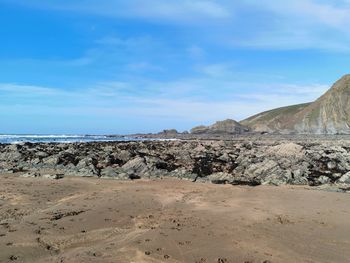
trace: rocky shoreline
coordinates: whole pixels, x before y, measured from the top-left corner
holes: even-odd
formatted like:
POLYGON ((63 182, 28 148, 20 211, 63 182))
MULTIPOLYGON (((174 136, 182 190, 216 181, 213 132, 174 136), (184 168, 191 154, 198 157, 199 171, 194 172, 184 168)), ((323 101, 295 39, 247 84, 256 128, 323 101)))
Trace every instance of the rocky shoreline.
POLYGON ((193 140, 120 142, 56 144, 35 144, 29 143, 9 145, 0 145, 0 170, 2 174, 17 173, 25 177, 43 177, 57 179, 67 176, 75 176, 109 178, 124 180, 146 178, 158 178, 169 177, 201 182, 222 183, 253 186, 264 184, 281 185, 285 184, 304 185, 333 188, 342 191, 350 191, 350 140, 304 139, 275 139, 259 137, 253 138, 239 138, 227 141, 221 140, 193 140))

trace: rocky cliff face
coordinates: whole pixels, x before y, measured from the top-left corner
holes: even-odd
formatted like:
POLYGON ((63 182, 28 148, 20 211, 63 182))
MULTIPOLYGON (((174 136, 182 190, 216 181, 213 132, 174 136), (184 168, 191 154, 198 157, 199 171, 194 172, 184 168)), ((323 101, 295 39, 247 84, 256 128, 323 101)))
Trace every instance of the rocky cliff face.
POLYGON ((350 75, 346 75, 334 84, 331 89, 316 101, 303 109, 303 110, 296 114, 294 122, 292 123, 296 131, 300 133, 325 134, 350 134, 350 75))
POLYGON ((251 127, 255 131, 277 132, 284 133, 315 134, 350 134, 350 75, 345 75, 333 85, 331 89, 316 101, 312 103, 298 105, 281 108, 258 114, 241 122, 241 124, 251 127))
POLYGON ((254 185, 267 184, 292 184, 318 186, 326 184, 336 186, 340 189, 350 189, 350 141, 317 142, 293 141, 258 140, 245 139, 234 141, 178 141, 99 143, 58 144, 0 145, 0 173, 20 173, 24 176, 52 178, 57 179, 66 176, 78 176, 123 179, 155 178, 168 177, 204 182, 254 185))
POLYGON ((241 134, 249 131, 249 129, 241 124, 233 120, 229 119, 223 121, 219 121, 214 124, 210 126, 199 126, 192 129, 191 130, 191 134, 241 134))

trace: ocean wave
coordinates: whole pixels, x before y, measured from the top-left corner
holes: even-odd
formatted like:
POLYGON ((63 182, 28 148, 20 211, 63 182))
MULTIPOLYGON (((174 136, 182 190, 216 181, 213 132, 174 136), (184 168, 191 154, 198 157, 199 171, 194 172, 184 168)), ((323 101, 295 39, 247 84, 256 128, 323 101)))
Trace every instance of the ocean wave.
POLYGON ((66 134, 59 135, 55 134, 55 135, 50 134, 46 135, 40 134, 41 135, 33 134, 0 134, 0 143, 6 143, 17 144, 27 142, 35 143, 42 142, 48 143, 52 142, 59 143, 73 143, 82 142, 105 141, 114 141, 116 138, 110 138, 104 135, 64 135, 66 134))
POLYGON ((155 140, 167 140, 165 139, 148 139, 128 137, 116 137, 104 135, 51 135, 35 134, 31 135, 27 134, 19 135, 21 134, 2 134, 0 137, 0 144, 17 144, 29 142, 30 143, 73 143, 96 142, 102 142, 125 141, 132 141, 155 140))
POLYGON ((86 137, 86 135, 17 135, 13 135, 3 134, 5 135, 0 135, 0 138, 75 138, 86 137))

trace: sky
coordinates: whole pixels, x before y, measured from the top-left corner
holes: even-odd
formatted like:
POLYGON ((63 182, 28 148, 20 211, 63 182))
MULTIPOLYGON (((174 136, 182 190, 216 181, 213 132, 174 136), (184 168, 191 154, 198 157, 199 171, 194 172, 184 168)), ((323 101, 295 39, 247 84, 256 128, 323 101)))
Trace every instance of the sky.
POLYGON ((240 120, 262 111, 278 107, 312 101, 318 98, 341 76, 350 72, 350 0, 295 0, 291 1, 265 0, 111 0, 0 0, 0 134, 63 134, 117 134, 157 132, 171 127, 183 131, 201 124, 207 125, 228 118, 240 120))

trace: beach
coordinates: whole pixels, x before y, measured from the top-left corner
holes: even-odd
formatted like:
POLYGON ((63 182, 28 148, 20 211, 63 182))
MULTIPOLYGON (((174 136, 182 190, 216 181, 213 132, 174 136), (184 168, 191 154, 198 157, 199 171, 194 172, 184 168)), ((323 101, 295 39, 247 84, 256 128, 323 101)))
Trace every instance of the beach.
POLYGON ((350 194, 312 190, 309 186, 260 186, 256 187, 209 184, 167 179, 159 180, 120 181, 104 179, 71 177, 58 180, 51 180, 39 178, 22 178, 12 174, 2 176, 0 207, 0 262, 163 262, 266 262, 347 262, 350 257, 349 247, 350 243, 350 194))

